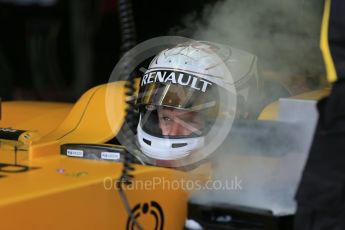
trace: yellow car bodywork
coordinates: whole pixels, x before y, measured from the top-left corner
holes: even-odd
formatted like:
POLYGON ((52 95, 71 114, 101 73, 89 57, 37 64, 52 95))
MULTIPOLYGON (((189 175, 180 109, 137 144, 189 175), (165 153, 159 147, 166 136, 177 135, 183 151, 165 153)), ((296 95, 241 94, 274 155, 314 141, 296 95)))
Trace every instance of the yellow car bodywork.
MULTIPOLYGON (((1 229, 126 229, 128 217, 115 185, 122 172, 122 163, 72 158, 60 154, 60 145, 66 143, 103 143, 112 139, 123 124, 125 103, 123 82, 117 82, 92 88, 83 95, 76 104, 35 102, 2 102, 2 118, 0 122, 0 127, 24 130, 29 130, 30 138, 26 141, 28 146, 17 144, 18 148, 17 155, 14 149, 15 144, 7 141, 2 141, 0 151, 0 211, 1 229)), ((141 215, 138 219, 145 229, 164 229, 181 229, 184 225, 187 209, 187 192, 180 189, 170 188, 162 182, 177 180, 184 175, 181 171, 138 165, 133 173, 136 182, 142 182, 127 188, 126 192, 131 207, 139 206, 144 208, 135 210, 135 215, 141 215), (158 204, 162 210, 161 214, 157 207, 151 204, 158 204)))
MULTIPOLYGON (((123 123, 125 107, 124 82, 116 82, 95 87, 86 92, 75 104, 63 103, 31 102, 2 102, 2 118, 0 122, 0 127, 17 129, 29 131, 29 137, 19 143, 1 141, 0 156, 0 213, 1 229, 120 229, 131 229, 132 224, 122 203, 116 187, 116 180, 121 176, 122 164, 117 162, 102 161, 72 158, 60 154, 60 145, 67 143, 104 143, 112 139, 120 129, 123 123)), ((187 177, 186 173, 175 170, 163 168, 137 165, 133 173, 135 180, 142 182, 126 190, 130 205, 144 229, 182 229, 187 215, 188 192, 180 188, 173 188, 162 182, 172 182, 187 177)), ((268 120, 275 120, 277 116, 277 103, 273 103, 264 109, 259 119, 268 120)), ((329 90, 323 90, 296 97, 316 100, 327 94, 329 90)))

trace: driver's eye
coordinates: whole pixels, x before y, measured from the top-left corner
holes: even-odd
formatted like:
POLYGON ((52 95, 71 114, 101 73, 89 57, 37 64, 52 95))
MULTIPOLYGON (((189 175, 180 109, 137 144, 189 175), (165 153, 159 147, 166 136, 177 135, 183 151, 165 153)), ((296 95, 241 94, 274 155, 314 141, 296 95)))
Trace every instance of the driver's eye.
POLYGON ((164 116, 161 118, 166 122, 173 120, 169 117, 165 116, 164 116))

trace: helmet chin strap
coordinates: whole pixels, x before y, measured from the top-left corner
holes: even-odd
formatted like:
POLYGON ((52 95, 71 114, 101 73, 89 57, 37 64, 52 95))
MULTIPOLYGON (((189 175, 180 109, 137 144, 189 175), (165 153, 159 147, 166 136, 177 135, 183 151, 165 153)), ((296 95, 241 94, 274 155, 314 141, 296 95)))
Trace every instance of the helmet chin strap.
POLYGON ((137 139, 138 137, 138 142, 143 153, 149 157, 156 159, 163 160, 174 160, 182 158, 188 156, 191 152, 204 146, 204 136, 199 137, 195 137, 179 139, 168 139, 163 137, 159 137, 151 135, 146 132, 141 128, 141 124, 139 122, 138 128, 137 139))

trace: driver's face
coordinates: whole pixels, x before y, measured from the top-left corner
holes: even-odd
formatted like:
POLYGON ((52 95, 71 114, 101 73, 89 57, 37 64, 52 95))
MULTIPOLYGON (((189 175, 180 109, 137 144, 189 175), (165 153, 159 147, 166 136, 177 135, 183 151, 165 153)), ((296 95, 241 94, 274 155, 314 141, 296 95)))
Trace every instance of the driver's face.
POLYGON ((187 111, 170 108, 159 108, 158 111, 159 122, 159 126, 162 131, 163 135, 175 136, 184 135, 189 135, 193 133, 201 134, 201 130, 205 125, 204 121, 197 112, 193 111, 187 111))

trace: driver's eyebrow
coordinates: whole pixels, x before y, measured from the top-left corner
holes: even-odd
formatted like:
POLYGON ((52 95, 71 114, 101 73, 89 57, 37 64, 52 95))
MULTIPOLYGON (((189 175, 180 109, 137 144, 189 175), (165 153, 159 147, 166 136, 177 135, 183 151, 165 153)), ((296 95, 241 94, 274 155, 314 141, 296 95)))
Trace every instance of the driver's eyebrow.
POLYGON ((208 108, 213 107, 215 104, 216 106, 216 101, 214 100, 200 105, 196 105, 196 106, 190 108, 190 111, 195 111, 208 108))
POLYGON ((181 112, 178 114, 174 114, 170 111, 166 111, 159 113, 160 118, 161 117, 166 116, 174 118, 177 118, 185 120, 193 120, 197 115, 198 114, 192 113, 190 112, 192 111, 181 112))
POLYGON ((191 114, 186 113, 182 114, 179 114, 175 116, 178 120, 179 119, 186 121, 191 121, 195 120, 195 118, 199 115, 195 114, 191 114))
POLYGON ((206 109, 212 107, 216 105, 216 101, 212 101, 199 105, 197 105, 192 107, 187 110, 181 110, 180 114, 178 115, 182 115, 187 113, 194 112, 204 109, 206 109))

